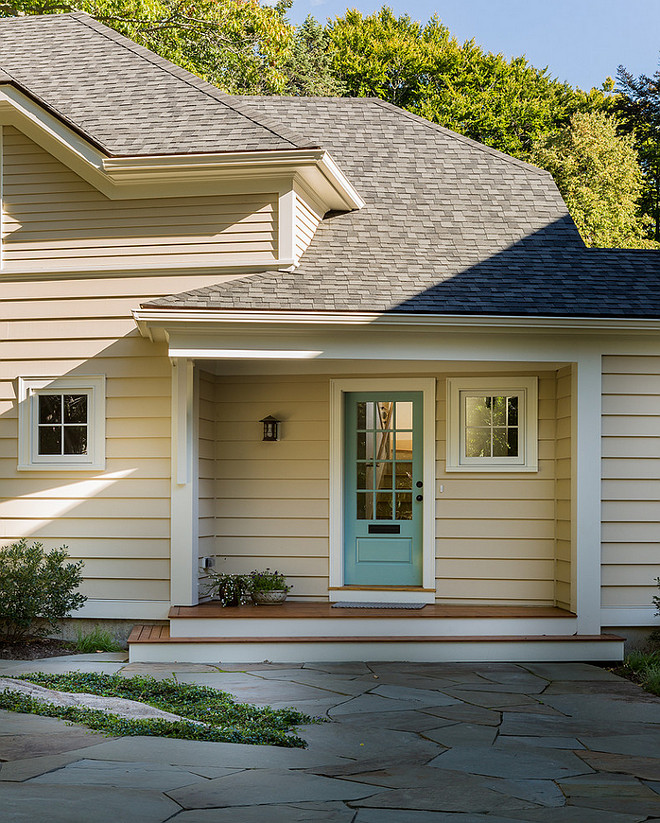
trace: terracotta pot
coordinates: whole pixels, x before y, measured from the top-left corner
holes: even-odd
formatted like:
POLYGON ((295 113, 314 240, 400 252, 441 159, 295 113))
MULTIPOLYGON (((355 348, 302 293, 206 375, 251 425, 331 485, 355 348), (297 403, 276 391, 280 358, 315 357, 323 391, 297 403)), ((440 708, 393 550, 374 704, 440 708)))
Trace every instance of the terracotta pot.
POLYGON ((255 591, 251 593, 252 600, 257 604, 262 605, 276 604, 284 602, 287 596, 287 591, 283 589, 281 590, 255 591))

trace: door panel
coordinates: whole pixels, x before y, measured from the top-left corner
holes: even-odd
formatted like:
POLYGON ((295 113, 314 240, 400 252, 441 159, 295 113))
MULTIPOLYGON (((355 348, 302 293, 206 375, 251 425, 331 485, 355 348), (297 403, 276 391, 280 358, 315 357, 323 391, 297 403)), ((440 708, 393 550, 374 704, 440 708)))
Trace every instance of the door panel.
POLYGON ((345 394, 345 487, 344 536, 345 540, 344 581, 346 585, 383 586, 419 586, 422 582, 422 548, 423 412, 421 392, 367 392, 345 394))

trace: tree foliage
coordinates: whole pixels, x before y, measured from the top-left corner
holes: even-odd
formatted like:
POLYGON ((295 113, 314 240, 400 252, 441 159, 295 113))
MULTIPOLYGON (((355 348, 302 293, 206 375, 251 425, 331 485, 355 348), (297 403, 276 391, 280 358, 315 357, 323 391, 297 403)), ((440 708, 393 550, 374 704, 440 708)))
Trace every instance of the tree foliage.
POLYGON ((297 96, 340 96, 346 93, 346 84, 335 75, 330 47, 330 37, 328 31, 310 15, 295 31, 291 55, 283 67, 287 78, 285 93, 297 96))
POLYGON ((601 247, 646 247, 644 220, 640 217, 638 204, 642 188, 642 178, 632 137, 618 135, 616 122, 613 117, 600 112, 577 112, 572 116, 568 125, 536 146, 530 158, 533 162, 551 172, 586 244, 601 247))
POLYGON ((660 242, 660 69, 651 77, 643 74, 636 78, 622 66, 619 66, 617 76, 619 96, 617 100, 617 114, 621 122, 621 130, 634 136, 644 180, 641 201, 642 208, 652 219, 651 231, 655 240, 660 242))
POLYGON ((0 0, 0 16, 9 16, 84 11, 127 37, 231 93, 262 94, 282 93, 288 80, 283 66, 291 57, 294 38, 294 27, 286 21, 285 13, 292 0, 281 0, 276 6, 263 6, 256 0, 78 0, 74 3, 62 0, 0 0))
POLYGON ((349 95, 379 97, 481 142, 525 159, 536 141, 567 122, 573 112, 605 108, 610 104, 602 91, 583 92, 549 77, 545 69, 535 69, 523 56, 508 61, 502 54, 487 53, 472 40, 460 45, 436 15, 426 24, 413 21, 407 14, 397 18, 389 8, 384 7, 372 15, 364 16, 355 9, 328 23, 329 45, 336 74, 345 84, 349 95))

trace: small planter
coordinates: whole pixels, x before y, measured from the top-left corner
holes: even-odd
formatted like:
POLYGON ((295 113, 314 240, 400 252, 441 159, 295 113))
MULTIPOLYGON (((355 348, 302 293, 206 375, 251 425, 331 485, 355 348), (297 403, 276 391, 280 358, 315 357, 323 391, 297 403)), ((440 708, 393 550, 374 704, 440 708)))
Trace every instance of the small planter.
POLYGON ((285 601, 288 593, 286 589, 277 589, 273 590, 252 591, 251 595, 252 599, 255 604, 262 605, 268 605, 281 603, 285 601))

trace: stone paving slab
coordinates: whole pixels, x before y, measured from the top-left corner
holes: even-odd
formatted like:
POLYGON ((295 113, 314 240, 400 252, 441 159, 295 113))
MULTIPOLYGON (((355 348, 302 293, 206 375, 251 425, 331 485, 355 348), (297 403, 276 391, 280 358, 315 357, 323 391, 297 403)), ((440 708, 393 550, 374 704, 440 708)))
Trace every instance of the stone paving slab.
MULTIPOLYGON (((642 821, 652 822, 647 820, 647 815, 620 813, 608 811, 606 818, 602 811, 583 807, 565 806, 560 808, 533 810, 520 813, 514 811, 509 813, 511 817, 521 820, 525 823, 642 823, 642 821)), ((454 823, 464 823, 458 820, 454 823)))
POLYGON ((519 666, 532 674, 550 681, 557 680, 563 681, 574 680, 620 682, 620 677, 604 669, 585 663, 576 662, 562 663, 549 662, 547 663, 524 663, 519 666))
POLYGON ((180 807, 161 793, 117 788, 110 791, 105 787, 36 785, 31 783, 0 783, 0 807, 4 820, 14 823, 35 823, 45 821, 49 823, 91 823, 116 823, 126 819, 126 812, 130 809, 130 818, 145 823, 163 823, 178 811, 180 807))
POLYGON ((656 781, 660 779, 660 758, 644 757, 638 757, 618 754, 584 751, 576 753, 584 762, 595 770, 628 774, 643 779, 656 781))
POLYGON ((36 757, 59 754, 69 751, 95 746, 107 739, 102 735, 93 733, 81 726, 77 726, 72 729, 70 734, 59 732, 10 735, 4 735, 0 737, 0 759, 5 761, 20 760, 36 757))
POLYGON ((509 816, 504 817, 500 815, 482 814, 471 814, 402 810, 374 809, 360 809, 353 823, 519 823, 519 819, 515 819, 509 816))
POLYGON ((508 736, 500 733, 494 743, 496 747, 518 749, 522 746, 528 746, 574 750, 584 749, 585 747, 576 737, 529 736, 508 736))
POLYGON ((434 741, 448 748, 460 746, 488 746, 493 744, 497 735, 497 728, 483 725, 473 725, 463 723, 424 732, 424 737, 434 741))
POLYGON ((172 819, 172 823, 352 823, 356 812, 349 808, 345 804, 336 802, 318 803, 267 805, 261 805, 257 807, 241 807, 239 820, 235 807, 224 809, 208 809, 190 810, 182 812, 172 819))
MULTIPOLYGON (((128 762, 81 760, 34 778, 29 782, 38 784, 81 786, 92 785, 153 790, 164 792, 193 784, 204 783, 205 778, 176 766, 138 762, 128 762)), ((233 773, 231 769, 226 769, 223 776, 233 773)))
POLYGON ((61 754, 31 758, 0 763, 0 782, 21 782, 78 761, 85 757, 87 749, 78 749, 61 754))
POLYGON ((601 721, 608 723, 615 719, 618 723, 629 722, 640 722, 646 724, 660 724, 660 700, 647 700, 645 695, 641 699, 635 700, 625 697, 616 697, 610 698, 603 696, 573 694, 571 695, 555 695, 543 696, 543 702, 567 715, 578 716, 583 720, 590 721, 601 721))
POLYGON ((224 777, 207 781, 201 786, 194 785, 168 792, 168 796, 187 809, 200 808, 215 808, 249 806, 307 801, 355 800, 384 790, 351 781, 328 778, 307 773, 294 772, 283 769, 249 769, 224 777))
POLYGON ((528 779, 546 779, 553 780, 592 772, 586 763, 571 752, 530 746, 518 752, 511 752, 493 747, 464 747, 451 749, 431 761, 429 765, 445 770, 451 770, 497 777, 528 779))

